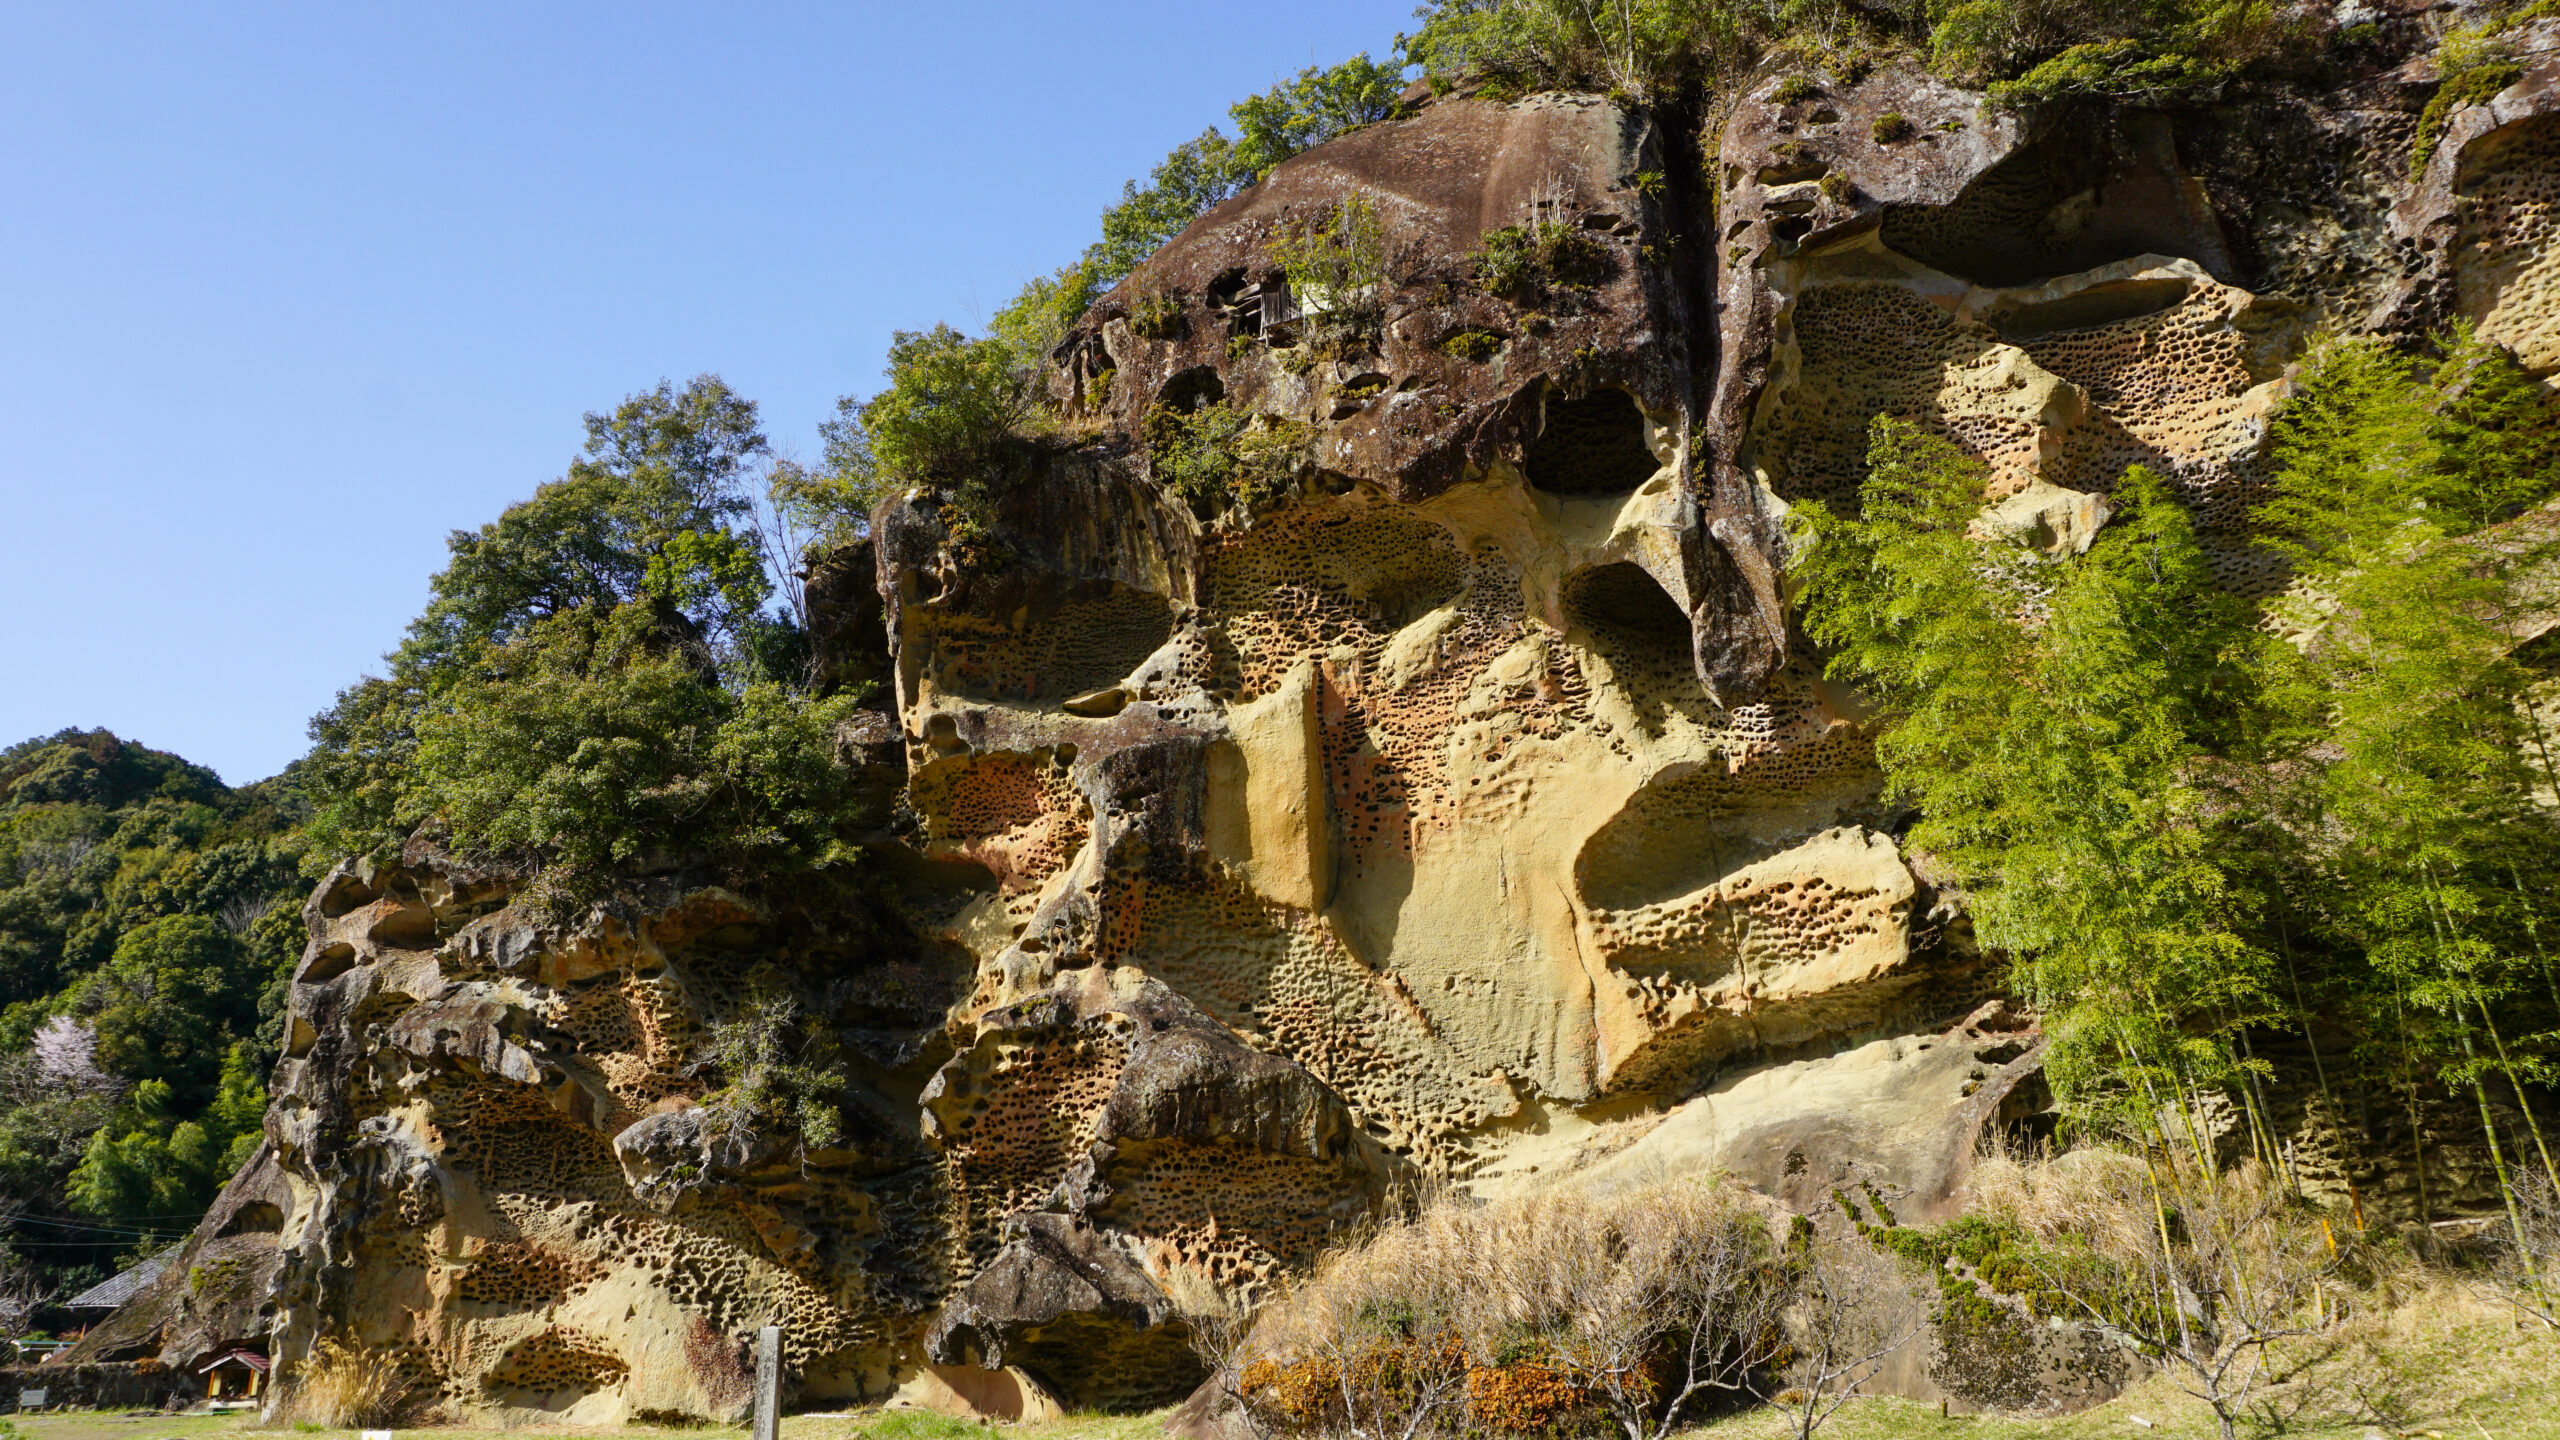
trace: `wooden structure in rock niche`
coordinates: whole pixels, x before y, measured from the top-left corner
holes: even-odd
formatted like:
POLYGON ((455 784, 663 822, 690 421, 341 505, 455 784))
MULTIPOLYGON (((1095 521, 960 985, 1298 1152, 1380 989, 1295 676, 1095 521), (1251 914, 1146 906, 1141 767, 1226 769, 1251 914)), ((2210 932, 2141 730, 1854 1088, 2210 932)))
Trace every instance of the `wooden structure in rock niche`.
POLYGON ((261 1393, 270 1362, 266 1355, 247 1348, 231 1348, 206 1357, 194 1368, 206 1381, 206 1397, 213 1401, 254 1399, 261 1393))

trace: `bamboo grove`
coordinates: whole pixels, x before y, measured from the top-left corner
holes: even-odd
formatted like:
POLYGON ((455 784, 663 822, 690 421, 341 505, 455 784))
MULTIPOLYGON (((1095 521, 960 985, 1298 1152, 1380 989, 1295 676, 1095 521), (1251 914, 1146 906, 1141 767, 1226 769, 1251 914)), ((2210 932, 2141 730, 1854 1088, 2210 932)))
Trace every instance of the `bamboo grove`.
MULTIPOLYGON (((2560 1060, 2560 812, 2555 812, 2551 627, 2560 619, 2560 514, 2543 503, 2560 477, 2560 412, 2513 356, 2460 330, 2421 352, 2374 339, 2323 339, 2306 358, 2274 430, 2249 534, 2199 536, 2171 478, 2136 466, 2115 487, 2112 518, 2081 551, 1987 525, 1984 466, 1918 427, 1879 416, 1857 514, 1800 503, 1791 516, 1807 632, 1880 708, 1879 755, 1893 798, 1916 815, 1906 841, 1925 869, 1964 894, 1980 945, 2010 963, 2014 988, 2045 1009, 2054 1038, 2050 1071, 2071 1126, 2202 1157, 2214 1116, 2300 1189, 2305 1135, 2361 1136, 2344 1150, 2383 1151, 2416 1185, 2394 1203, 2423 1222, 2447 1212, 2449 1116, 2465 1116, 2462 1150, 2485 1156, 2511 1223, 2520 1184, 2552 1174, 2551 1145, 2534 1107, 2560 1060), (2289 568, 2280 593, 2252 601, 2215 583, 2214 546, 2271 549, 2289 568), (2277 1050, 2309 1113, 2291 1127, 2276 1123, 2277 1050)), ((2346 1166, 2344 1181, 2359 1224, 2370 1201, 2346 1166)))

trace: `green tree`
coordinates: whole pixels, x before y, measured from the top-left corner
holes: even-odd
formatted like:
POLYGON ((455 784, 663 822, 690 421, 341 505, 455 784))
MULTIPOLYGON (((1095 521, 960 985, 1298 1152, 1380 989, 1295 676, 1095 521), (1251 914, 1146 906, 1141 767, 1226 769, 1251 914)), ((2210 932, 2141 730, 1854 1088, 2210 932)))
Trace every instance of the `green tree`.
MULTIPOLYGON (((2369 339, 2324 341, 2308 357, 2275 435, 2275 494, 2259 511, 2269 545, 2293 565, 2293 587, 2271 607, 2276 632, 2257 648, 2257 662, 2295 740, 2290 760, 2316 824, 2332 942, 2372 968, 2358 998, 2376 1026, 2396 1034, 2407 1084, 2428 1070, 2474 1094, 2491 1157, 2507 1185, 2507 1156, 2490 1109, 2489 1077, 2502 1073, 2521 1103, 2525 1081, 2548 1080, 2549 1022, 2560 1017, 2560 987, 2540 946, 2560 838, 2534 794, 2552 780, 2528 693, 2536 677, 2514 654, 2537 600, 2527 578, 2548 564, 2553 548, 2533 530, 2483 532, 2549 493, 2552 406, 2510 358, 2458 332, 2442 362, 2429 367, 2369 339)), ((2551 1155, 2529 1105, 2520 1105, 2543 1166, 2551 1155)))
POLYGON ((629 397, 612 412, 586 416, 587 443, 566 474, 478 530, 449 537, 450 563, 431 583, 431 601, 381 675, 362 679, 312 722, 307 784, 320 805, 311 829, 318 853, 329 855, 387 847, 416 822, 402 782, 429 719, 449 705, 448 691, 483 678, 480 666, 545 623, 573 613, 595 617, 624 605, 644 604, 661 639, 700 666, 741 683, 769 675, 771 658, 791 647, 773 632, 789 623, 765 612, 770 587, 761 546, 749 527, 751 464, 768 450, 752 404, 707 374, 678 391, 665 384, 629 397))
POLYGON ((1279 163, 1303 151, 1367 125, 1397 116, 1404 84, 1401 64, 1374 61, 1365 52, 1330 68, 1311 66, 1267 91, 1233 104, 1228 111, 1238 130, 1232 154, 1234 166, 1257 182, 1279 163))
POLYGON ((400 819, 412 824, 433 819, 464 853, 529 857, 591 873, 654 850, 706 852, 741 868, 768 872, 842 857, 831 829, 849 803, 851 773, 834 755, 832 731, 856 703, 853 696, 816 700, 790 696, 774 681, 753 682, 734 694, 709 681, 659 634, 649 608, 636 602, 601 616, 585 610, 553 618, 490 656, 484 671, 452 687, 450 701, 421 720, 417 749, 402 785, 400 819))
POLYGON ((1689 86, 1732 81, 1776 40, 1831 47, 1859 40, 1887 13, 1827 0, 1808 0, 1757 8, 1704 0, 1439 0, 1416 11, 1422 27, 1397 41, 1404 59, 1423 68, 1437 86, 1470 81, 1492 99, 1551 89, 1603 90, 1646 101, 1668 98, 1689 86))
POLYGON ((1229 108, 1238 133, 1233 139, 1214 126, 1172 150, 1150 173, 1145 184, 1127 181, 1120 201, 1103 213, 1101 237, 1082 258, 1096 292, 1115 283, 1210 209, 1256 183, 1281 161, 1358 127, 1396 116, 1402 87, 1400 64, 1373 61, 1364 53, 1330 68, 1313 67, 1229 108))
POLYGON ((200 1122, 178 1118, 168 1085, 153 1079, 137 1086, 118 1122, 93 1134, 66 1191, 73 1211, 92 1217, 161 1220, 154 1228, 176 1236, 188 1227, 159 1218, 201 1213, 220 1183, 215 1173, 225 1150, 200 1122))
POLYGON ((1114 284, 1200 216, 1254 182, 1255 173, 1227 135, 1213 126, 1173 150, 1152 169, 1143 187, 1135 180, 1125 182, 1120 202, 1106 209, 1101 219, 1101 238, 1087 249, 1085 258, 1103 282, 1114 284))
POLYGON ((839 540, 867 532, 869 513, 898 486, 931 485, 947 497, 946 517, 959 541, 980 543, 996 491, 1019 475, 1043 420, 1032 368, 1017 342, 999 335, 974 340, 946 324, 928 331, 895 333, 884 373, 889 385, 868 399, 840 399, 835 417, 819 427, 827 446, 822 470, 788 472, 778 477, 773 498, 799 523, 814 533, 839 540))
MULTIPOLYGON (((202 768, 101 731, 68 730, 0 750, 0 1094, 0 1201, 54 1212, 71 1203, 73 1188, 133 1219, 132 1229, 185 1227, 165 1217, 198 1209, 247 1154, 238 1137, 257 1129, 266 1100, 257 1077, 271 1059, 287 973, 303 948, 295 824, 305 813, 293 775, 232 789, 202 768)), ((50 1242, 29 1260, 54 1285, 92 1282, 126 1245, 112 1238, 97 1245, 50 1242)))
POLYGON ((201 1121, 208 1134, 225 1148, 216 1172, 217 1183, 225 1181, 245 1164, 263 1138, 263 1121, 268 1104, 268 1093, 261 1077, 265 1068, 248 1042, 235 1043, 225 1056, 216 1095, 201 1121))
POLYGON ((2199 1085, 2227 1083, 2238 1073, 2223 1037, 2264 1004, 2268 962, 2246 935, 2250 900, 2222 861, 2222 804, 2211 764, 2235 677, 2223 654, 2243 633, 2241 607, 2217 591, 2183 509, 2159 478, 2137 467, 2118 488, 2123 512, 2082 558, 2050 557, 1979 528, 1986 474, 1979 463, 1911 425, 1877 419, 1859 515, 1803 504, 1794 512, 1808 633, 1831 649, 1831 673, 1856 683, 1879 704, 1878 754, 1892 794, 1919 810, 1907 843, 1951 869, 1964 887, 1982 941, 2014 957, 2017 984, 2054 1012, 2056 1081, 2083 1106, 2120 1098, 2140 1124, 2199 1085))
POLYGON ((219 1065, 234 1036, 253 1016, 259 977, 248 976, 238 940, 205 916, 181 915, 154 920, 124 935, 108 965, 88 978, 71 997, 71 1009, 96 1027, 99 1063, 127 1079, 163 1083, 183 1113, 192 1113, 213 1095, 219 1065))

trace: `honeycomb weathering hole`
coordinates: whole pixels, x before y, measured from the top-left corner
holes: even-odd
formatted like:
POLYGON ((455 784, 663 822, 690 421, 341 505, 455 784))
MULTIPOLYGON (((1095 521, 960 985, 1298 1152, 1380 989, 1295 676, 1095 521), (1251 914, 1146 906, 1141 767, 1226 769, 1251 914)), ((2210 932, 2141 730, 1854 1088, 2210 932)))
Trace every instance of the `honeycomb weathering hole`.
POLYGON ((1630 492, 1652 477, 1660 464, 1645 439, 1643 416, 1625 390, 1601 389, 1583 398, 1569 399, 1551 393, 1545 404, 1542 431, 1524 454, 1524 469, 1533 487, 1557 495, 1604 495, 1630 492))

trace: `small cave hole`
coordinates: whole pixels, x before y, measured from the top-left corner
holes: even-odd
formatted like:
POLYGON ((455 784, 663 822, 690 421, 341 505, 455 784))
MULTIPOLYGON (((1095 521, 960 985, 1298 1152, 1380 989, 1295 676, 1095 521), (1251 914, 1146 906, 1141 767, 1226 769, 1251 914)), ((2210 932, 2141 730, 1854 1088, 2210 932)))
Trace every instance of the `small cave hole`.
POLYGON ((1214 367, 1201 366, 1184 370, 1170 379, 1159 394, 1159 404, 1167 409, 1186 414, 1196 412, 1204 406, 1224 400, 1225 387, 1214 367))
POLYGON ((404 906, 383 916, 368 928, 367 937, 380 945, 403 949, 420 948, 433 943, 437 929, 432 911, 424 906, 404 906))
POLYGON ((1575 496, 1613 495, 1634 490, 1655 474, 1660 463, 1645 439, 1643 416, 1626 391, 1606 387, 1576 400, 1549 393, 1540 434, 1525 452, 1524 467, 1531 486, 1551 494, 1575 496))
POLYGON ((280 1233, 283 1227, 284 1215, 279 1207, 269 1202, 254 1201, 240 1207, 222 1229, 218 1238, 251 1233, 280 1233))
POLYGON ((1691 622, 1652 576, 1632 562, 1618 562, 1594 568, 1569 579, 1563 599, 1567 616, 1589 634, 1595 647, 1621 666, 1632 664, 1674 675, 1686 674, 1692 662, 1692 629, 1691 622))
POLYGON ((377 891, 352 875, 339 875, 321 897, 320 908, 324 918, 338 918, 361 906, 371 903, 379 897, 377 891))
POLYGON ((356 962, 356 951, 350 944, 335 943, 327 946, 308 962, 299 978, 301 983, 310 984, 326 983, 347 972, 356 962))

